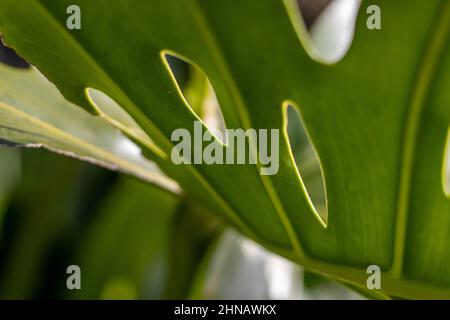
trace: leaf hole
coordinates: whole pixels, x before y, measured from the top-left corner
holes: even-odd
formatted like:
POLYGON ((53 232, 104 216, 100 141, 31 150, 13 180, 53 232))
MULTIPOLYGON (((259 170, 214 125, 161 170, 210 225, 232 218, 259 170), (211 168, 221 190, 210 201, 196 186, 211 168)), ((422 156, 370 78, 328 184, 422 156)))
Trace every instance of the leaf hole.
POLYGON ((450 198, 450 126, 448 132, 446 142, 444 150, 444 157, 443 164, 442 179, 444 192, 446 196, 446 197, 450 198))
POLYGON ((323 63, 328 64, 336 63, 342 59, 349 49, 353 39, 355 30, 355 24, 359 7, 361 2, 360 0, 337 0, 331 1, 329 5, 325 7, 307 31, 304 19, 301 14, 302 10, 301 1, 295 0, 283 0, 294 28, 301 42, 310 56, 314 59, 323 63))
POLYGON ((163 61, 167 67, 185 102, 188 107, 197 118, 202 121, 207 128, 222 144, 226 144, 227 138, 225 121, 216 95, 211 83, 203 70, 188 59, 168 50, 164 50, 161 54, 163 61))
POLYGON ((163 158, 165 158, 165 154, 154 142, 150 137, 139 125, 116 101, 106 94, 99 90, 92 88, 86 88, 86 95, 91 104, 101 117, 106 119, 110 123, 134 140, 146 146, 163 158))
POLYGON ((290 151, 293 158, 298 175, 301 182, 310 201, 311 208, 320 220, 326 224, 327 220, 327 202, 325 182, 324 176, 320 159, 310 138, 299 111, 290 102, 284 104, 285 130, 289 143, 290 151))

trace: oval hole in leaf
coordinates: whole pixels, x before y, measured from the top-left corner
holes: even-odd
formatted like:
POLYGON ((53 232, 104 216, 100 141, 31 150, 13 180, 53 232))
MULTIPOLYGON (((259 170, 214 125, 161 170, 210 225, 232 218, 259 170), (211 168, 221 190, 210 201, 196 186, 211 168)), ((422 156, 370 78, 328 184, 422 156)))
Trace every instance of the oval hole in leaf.
POLYGON ((106 118, 107 121, 111 123, 129 136, 132 137, 153 150, 162 157, 164 157, 163 151, 158 148, 154 142, 140 126, 135 121, 121 106, 106 94, 96 89, 90 88, 86 88, 86 93, 92 105, 102 117, 106 118))
POLYGON ((444 154, 444 158, 442 175, 443 187, 445 195, 449 198, 450 198, 450 128, 449 126, 444 154))
POLYGON ((298 111, 291 104, 284 105, 287 124, 287 133, 289 141, 290 150, 295 161, 297 171, 304 186, 307 194, 311 202, 312 208, 321 220, 326 224, 327 218, 327 201, 324 176, 319 157, 310 139, 309 135, 298 111))
POLYGON ((298 5, 297 0, 283 0, 287 9, 293 25, 300 39, 308 53, 314 59, 327 64, 332 64, 337 62, 342 59, 350 47, 354 35, 355 23, 361 0, 334 0, 325 8, 310 28, 308 33, 303 19, 301 15, 301 9, 298 5))
POLYGON ((215 136, 221 143, 226 143, 227 139, 226 132, 226 127, 223 115, 217 97, 211 84, 205 73, 197 66, 184 57, 170 51, 164 50, 161 55, 165 61, 168 68, 186 103, 197 117, 203 121, 206 126, 215 136))

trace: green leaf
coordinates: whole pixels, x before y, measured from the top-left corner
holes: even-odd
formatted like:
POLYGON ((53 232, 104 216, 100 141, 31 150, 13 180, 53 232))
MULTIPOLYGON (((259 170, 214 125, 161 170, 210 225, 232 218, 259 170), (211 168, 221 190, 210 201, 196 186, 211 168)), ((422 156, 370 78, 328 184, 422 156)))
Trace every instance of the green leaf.
POLYGON ((41 75, 35 70, 19 70, 0 64, 0 134, 1 138, 26 147, 44 147, 50 150, 94 163, 115 170, 119 170, 139 177, 149 182, 157 184, 176 193, 179 189, 177 184, 166 177, 159 171, 156 165, 142 156, 139 147, 122 135, 100 118, 91 115, 64 100, 58 91, 41 75))
MULTIPOLYGON (((295 20, 299 15, 291 1, 254 0, 237 2, 228 0, 155 0, 151 1, 103 0, 2 0, 0 7, 0 29, 7 43, 40 69, 61 91, 68 100, 93 112, 103 114, 86 95, 86 87, 99 90, 118 103, 153 141, 153 146, 133 136, 152 159, 192 197, 226 217, 244 233, 269 248, 309 268, 337 279, 365 285, 367 265, 376 264, 382 268, 382 291, 398 296, 417 298, 450 298, 450 252, 447 247, 450 237, 450 201, 445 191, 444 153, 450 122, 449 94, 450 58, 449 50, 450 4, 447 0, 411 0, 406 6, 394 1, 363 1, 356 23, 354 41, 346 56, 336 64, 325 64, 310 57, 312 49, 303 34, 301 22, 295 20), (172 147, 170 137, 173 129, 186 128, 193 134, 193 121, 199 119, 183 98, 162 56, 169 50, 198 65, 208 77, 217 95, 227 128, 278 128, 284 130, 286 126, 285 108, 289 103, 298 109, 322 165, 328 206, 327 219, 323 221, 316 213, 294 162, 286 132, 280 142, 280 167, 277 176, 259 176, 259 165, 195 165, 175 166, 169 160, 172 147), (82 29, 70 31, 65 27, 66 9, 69 4, 78 4, 82 12, 82 29), (381 6, 382 30, 369 30, 366 26, 368 4, 381 6)), ((120 119, 108 119, 117 125, 120 119)))

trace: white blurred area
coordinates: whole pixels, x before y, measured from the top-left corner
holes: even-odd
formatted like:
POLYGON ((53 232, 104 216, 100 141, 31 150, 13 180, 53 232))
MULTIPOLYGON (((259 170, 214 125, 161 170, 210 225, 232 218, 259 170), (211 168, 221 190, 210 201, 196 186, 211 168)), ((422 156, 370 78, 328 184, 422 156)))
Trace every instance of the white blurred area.
POLYGON ((353 40, 355 26, 355 22, 360 4, 360 0, 334 0, 326 7, 310 28, 309 32, 315 50, 320 59, 327 63, 335 63, 342 59, 347 52, 353 40))
POLYGON ((317 276, 314 285, 306 285, 304 270, 297 265, 265 249, 251 240, 246 239, 233 231, 227 231, 223 236, 213 257, 207 273, 203 295, 207 299, 238 299, 242 300, 259 299, 283 300, 338 299, 362 299, 361 296, 344 287, 317 276))

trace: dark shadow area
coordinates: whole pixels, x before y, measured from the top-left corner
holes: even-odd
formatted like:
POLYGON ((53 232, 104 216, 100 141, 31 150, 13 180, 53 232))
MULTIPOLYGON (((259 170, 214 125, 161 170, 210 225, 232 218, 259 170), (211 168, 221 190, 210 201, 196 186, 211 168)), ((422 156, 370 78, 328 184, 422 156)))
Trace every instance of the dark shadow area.
POLYGON ((0 36, 0 62, 4 63, 13 67, 20 68, 29 68, 30 64, 16 54, 16 52, 10 48, 4 45, 2 38, 0 36))

